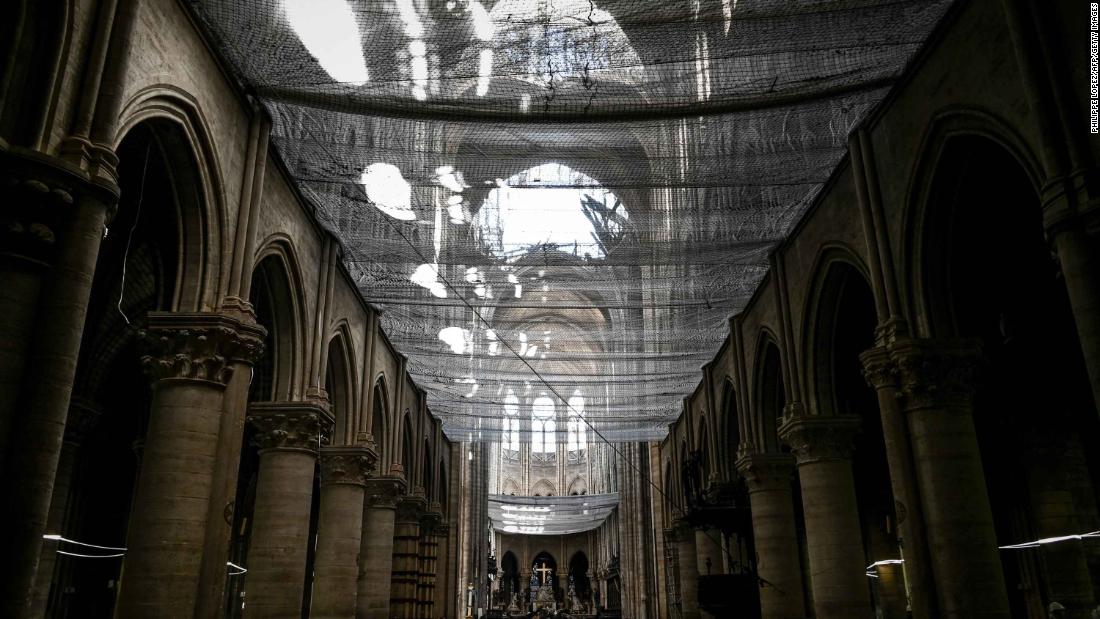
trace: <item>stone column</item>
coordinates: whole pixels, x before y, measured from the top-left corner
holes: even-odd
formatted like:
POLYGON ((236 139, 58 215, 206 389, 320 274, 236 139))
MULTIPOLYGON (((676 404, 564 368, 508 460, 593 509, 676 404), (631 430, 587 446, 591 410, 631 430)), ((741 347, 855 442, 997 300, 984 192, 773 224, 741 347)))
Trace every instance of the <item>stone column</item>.
POLYGON ((880 566, 876 584, 881 591, 899 590, 905 592, 906 581, 913 619, 929 619, 936 616, 936 594, 924 525, 924 517, 917 484, 913 456, 906 419, 896 398, 897 374, 886 347, 875 347, 860 355, 864 376, 870 386, 876 391, 895 506, 900 545, 904 553, 904 568, 896 564, 880 566))
POLYGON ((419 577, 419 564, 420 520, 426 506, 423 490, 417 487, 413 494, 402 497, 398 503, 395 519, 395 526, 390 600, 391 606, 390 612, 393 619, 416 619, 417 586, 419 577))
MULTIPOLYGON (((1065 282, 1094 398, 1094 404, 1100 414, 1100 251, 1096 232, 1100 218, 1100 208, 1094 198, 1083 214, 1076 212, 1063 197, 1056 193, 1053 197, 1044 196, 1044 222, 1046 233, 1057 255, 1062 275, 1065 282)), ((1062 184, 1055 182, 1048 185, 1046 192, 1060 188, 1062 184)), ((1078 178, 1079 187, 1087 187, 1091 184, 1078 178)))
POLYGON ((907 417, 921 501, 924 511, 928 544, 942 618, 1009 617, 1007 594, 978 443, 971 413, 975 379, 980 361, 978 346, 974 341, 906 340, 891 346, 891 357, 897 366, 899 383, 898 398, 907 417))
POLYGON ((701 615, 698 601, 698 587, 697 550, 694 530, 685 522, 679 521, 674 523, 674 527, 668 531, 670 540, 674 541, 677 550, 681 615, 681 619, 700 619, 701 615))
POLYGON ((252 617, 300 617, 303 600, 314 476, 321 434, 327 434, 332 423, 328 412, 312 403, 300 402, 253 403, 247 420, 255 426, 260 459, 253 517, 253 531, 248 553, 249 561, 246 585, 248 614, 252 617))
POLYGON ((768 453, 743 453, 736 465, 748 485, 758 577, 763 581, 760 592, 762 619, 792 619, 805 616, 804 588, 797 534, 792 487, 794 468, 794 458, 788 454, 768 453))
POLYGON ((323 447, 321 451, 321 497, 311 616, 318 619, 351 619, 355 617, 359 553, 362 541, 365 485, 368 473, 373 469, 377 456, 373 450, 365 447, 323 447))
POLYGON ((442 515, 440 506, 438 502, 433 502, 421 518, 421 536, 419 552, 419 569, 417 589, 418 618, 423 619, 432 619, 434 614, 436 575, 439 551, 438 542, 435 529, 442 521, 442 515))
MULTIPOLYGON (((69 510, 74 470, 79 449, 91 430, 97 425, 102 413, 98 406, 86 400, 74 397, 70 405, 70 411, 65 431, 65 437, 58 465, 47 524, 47 533, 65 535, 69 527, 69 510)), ((56 573, 57 557, 56 552, 60 543, 56 540, 45 540, 39 562, 31 611, 31 617, 45 617, 56 573)))
POLYGON ((48 270, 56 245, 56 231, 61 217, 72 209, 73 198, 70 193, 38 180, 37 174, 14 171, 1 179, 5 195, 4 206, 0 208, 0 282, 5 282, 0 288, 0 469, 3 465, 5 445, 20 386, 27 351, 33 335, 32 329, 43 277, 48 270))
POLYGON ((32 256, 46 256, 50 265, 49 275, 37 272, 35 266, 9 256, 1 261, 9 265, 0 269, 4 290, 0 295, 0 408, 0 446, 4 449, 1 523, 5 523, 0 559, 4 565, 4 578, 0 578, 0 617, 24 617, 28 611, 58 463, 94 271, 105 226, 117 201, 118 187, 107 180, 97 184, 53 159, 29 160, 4 153, 4 183, 22 185, 43 198, 18 208, 4 207, 0 227, 6 229, 2 251, 20 253, 17 245, 6 244, 14 230, 29 244, 46 243, 46 251, 32 256))
POLYGON ((405 488, 405 480, 395 477, 381 477, 368 479, 362 519, 363 527, 360 549, 356 619, 388 619, 390 610, 391 577, 394 545, 394 524, 398 498, 405 488))
POLYGON ((223 392, 233 370, 228 359, 244 356, 254 358, 262 348, 262 338, 234 319, 218 314, 150 313, 147 331, 141 334, 149 351, 141 360, 154 382, 150 416, 130 521, 116 616, 122 618, 160 616, 190 616, 195 610, 215 465, 223 392))
POLYGON ((859 426, 859 419, 849 417, 826 417, 802 415, 787 418, 780 429, 780 436, 795 452, 801 486, 811 583, 817 619, 864 619, 872 616, 860 524, 851 461, 854 436, 859 426))
MULTIPOLYGON (((196 617, 210 617, 222 614, 225 602, 224 598, 229 576, 227 561, 230 555, 238 476, 248 403, 248 392, 252 377, 252 359, 229 359, 234 374, 227 384, 224 394, 213 489, 207 518, 208 524, 198 598, 196 617)), ((223 304, 221 312, 238 320, 259 337, 266 334, 265 329, 257 324, 250 306, 223 304)))
MULTIPOLYGON (((1095 531, 1095 516, 1082 514, 1079 510, 1074 495, 1080 492, 1073 487, 1073 478, 1088 476, 1086 471, 1072 471, 1073 454, 1080 456, 1080 447, 1075 445, 1077 438, 1067 439, 1039 430, 1027 442, 1026 455, 1028 459, 1027 482, 1030 493, 1030 511, 1033 517, 1035 537, 1043 538, 1065 535, 1067 531, 1095 531)), ((1087 617, 1096 604, 1094 587, 1091 581, 1085 543, 1079 540, 1068 540, 1063 542, 1043 545, 1036 552, 1040 554, 1047 598, 1064 604, 1069 617, 1087 617)))
POLYGON ((450 584, 453 578, 450 561, 450 525, 444 520, 433 529, 433 534, 438 551, 435 587, 434 592, 434 614, 438 616, 448 616, 448 604, 451 588, 450 584))

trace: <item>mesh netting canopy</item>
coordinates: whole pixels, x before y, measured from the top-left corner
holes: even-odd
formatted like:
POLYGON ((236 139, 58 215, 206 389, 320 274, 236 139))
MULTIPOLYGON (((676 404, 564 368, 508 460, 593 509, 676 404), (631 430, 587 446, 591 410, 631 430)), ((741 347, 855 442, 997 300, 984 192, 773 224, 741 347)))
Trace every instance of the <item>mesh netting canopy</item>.
POLYGON ((618 493, 607 493, 581 496, 559 496, 547 497, 496 495, 489 495, 489 517, 494 529, 501 532, 534 535, 562 535, 578 533, 598 528, 620 501, 618 493))
POLYGON ((727 317, 742 308, 766 271, 767 253, 796 222, 843 156, 848 134, 880 100, 949 7, 945 0, 192 0, 197 14, 246 87, 260 97, 273 119, 272 139, 302 193, 344 245, 344 259, 366 299, 383 308, 383 324, 452 440, 497 441, 516 419, 525 434, 582 422, 607 441, 661 439, 727 332, 727 317))

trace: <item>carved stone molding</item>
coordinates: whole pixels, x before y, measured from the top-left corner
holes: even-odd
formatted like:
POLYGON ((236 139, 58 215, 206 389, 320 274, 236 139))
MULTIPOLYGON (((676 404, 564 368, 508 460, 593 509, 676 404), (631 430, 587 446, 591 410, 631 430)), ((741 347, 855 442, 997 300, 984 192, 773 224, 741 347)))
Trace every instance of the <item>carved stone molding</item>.
POLYGON ((974 340, 914 340, 901 342, 890 348, 890 356, 896 369, 898 380, 897 396, 901 404, 908 410, 932 407, 959 408, 970 408, 983 363, 979 343, 974 340))
POLYGON ((405 489, 405 483, 403 479, 388 476, 369 478, 366 482, 366 491, 365 502, 366 506, 372 508, 395 509, 400 498, 405 489))
POLYGON ((320 451, 321 485, 340 484, 365 485, 367 478, 373 471, 377 457, 377 453, 363 447, 322 447, 320 451))
POLYGON ((897 369, 886 347, 879 346, 870 349, 860 354, 860 360, 862 364, 862 373, 869 386, 876 390, 897 387, 898 379, 897 369))
POLYGON ((0 204, 0 253, 42 264, 50 264, 63 229, 71 219, 77 202, 88 201, 102 205, 110 219, 117 204, 119 192, 117 185, 92 182, 85 174, 62 161, 39 153, 16 153, 0 150, 0 188, 5 198, 0 204))
POLYGON ((737 460, 737 469, 746 480, 750 493, 760 491, 776 489, 783 489, 790 490, 795 464, 793 455, 778 453, 755 453, 744 455, 737 460))
POLYGON ((316 453, 320 447, 322 435, 330 435, 333 424, 333 420, 327 411, 309 402, 266 402, 251 404, 247 420, 256 430, 254 440, 261 451, 274 449, 293 450, 304 450, 316 453))
POLYGON ((443 516, 439 502, 432 502, 421 515, 420 521, 423 528, 429 530, 438 526, 443 520, 443 516))
POLYGON ((421 495, 410 494, 400 497, 397 504, 397 510, 396 521, 410 523, 418 523, 427 506, 425 498, 421 495))
POLYGON ((1066 229, 1078 227, 1094 234, 1100 223, 1100 196, 1094 195, 1100 179, 1100 169, 1094 169, 1079 170, 1068 175, 1047 180, 1041 191, 1041 196, 1044 226, 1048 238, 1052 239, 1066 229))
POLYGON ((141 356, 142 365, 152 380, 184 380, 207 381, 225 385, 231 377, 234 364, 238 362, 252 363, 262 353, 264 329, 257 325, 244 323, 234 318, 216 313, 183 313, 153 312, 148 315, 148 326, 138 334, 146 353, 141 356))
POLYGON ((803 416, 786 420, 779 429, 779 436, 793 449, 798 465, 820 462, 850 460, 853 449, 853 439, 859 430, 860 422, 858 418, 845 416, 803 416))

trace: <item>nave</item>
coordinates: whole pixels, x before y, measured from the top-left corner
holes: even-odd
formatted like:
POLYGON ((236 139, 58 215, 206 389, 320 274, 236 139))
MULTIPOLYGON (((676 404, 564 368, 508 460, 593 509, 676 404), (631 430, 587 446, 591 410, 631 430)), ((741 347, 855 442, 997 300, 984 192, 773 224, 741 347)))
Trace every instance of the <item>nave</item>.
POLYGON ((1090 88, 1090 17, 1084 2, 1029 0, 64 0, 16 0, 0 28, 0 514, 0 617, 429 619, 546 617, 653 619, 1098 619, 1100 613, 1100 150, 1090 88))

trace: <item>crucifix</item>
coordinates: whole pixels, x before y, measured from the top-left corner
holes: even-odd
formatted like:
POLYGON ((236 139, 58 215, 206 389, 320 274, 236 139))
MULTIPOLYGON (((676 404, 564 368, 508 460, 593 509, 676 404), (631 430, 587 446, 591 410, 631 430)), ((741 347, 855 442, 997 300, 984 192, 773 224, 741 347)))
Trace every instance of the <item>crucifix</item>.
POLYGON ((548 568, 545 562, 541 562, 541 567, 533 570, 535 572, 540 574, 540 585, 545 587, 548 583, 548 577, 554 571, 550 568, 548 568))

